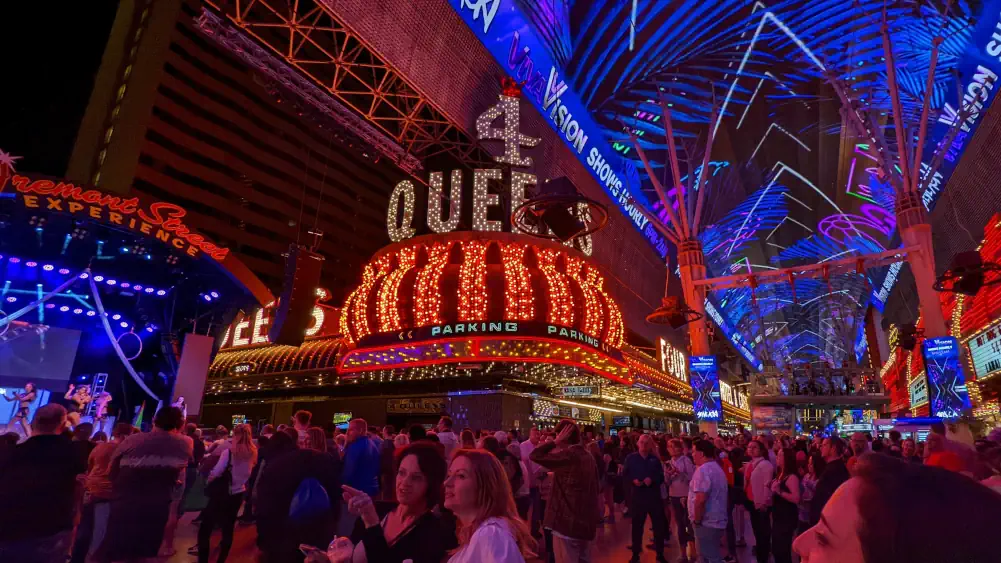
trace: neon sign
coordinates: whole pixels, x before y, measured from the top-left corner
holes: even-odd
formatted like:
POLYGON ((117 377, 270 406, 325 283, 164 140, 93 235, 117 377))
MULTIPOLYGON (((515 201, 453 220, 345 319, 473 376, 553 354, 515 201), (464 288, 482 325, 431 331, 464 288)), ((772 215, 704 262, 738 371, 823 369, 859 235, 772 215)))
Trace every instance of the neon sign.
POLYGON ((937 417, 954 418, 961 416, 964 410, 970 409, 971 405, 959 357, 959 342, 953 337, 938 337, 936 338, 926 338, 922 343, 922 352, 925 362, 929 388, 931 392, 931 405, 930 414, 937 417))
POLYGON ((689 360, 689 370, 692 382, 693 396, 693 408, 697 419, 711 421, 721 421, 722 413, 720 383, 718 374, 716 356, 709 356, 692 356, 689 360))
MULTIPOLYGON (((126 199, 110 195, 95 189, 86 189, 73 184, 45 179, 33 179, 20 175, 14 175, 10 182, 21 196, 23 207, 83 216, 89 219, 95 219, 153 237, 162 242, 184 251, 190 256, 196 257, 202 252, 220 262, 229 254, 229 249, 221 248, 190 229, 181 219, 187 215, 187 211, 178 205, 162 202, 153 203, 146 208, 141 207, 138 197, 126 199)), ((7 186, 0 183, 0 193, 7 186)))
MULTIPOLYGON (((249 347, 270 344, 269 331, 268 327, 274 311, 279 303, 275 301, 249 314, 237 319, 224 333, 220 349, 249 347)), ((316 304, 313 309, 310 323, 305 332, 306 337, 321 337, 335 334, 338 316, 334 308, 320 304, 316 304)), ((234 368, 242 366, 238 364, 234 368)))
POLYGON ((967 342, 971 361, 977 379, 982 379, 992 376, 1001 371, 1001 326, 996 324, 970 337, 967 342))
POLYGON ((661 364, 661 371, 667 373, 684 382, 688 381, 687 371, 686 373, 687 362, 683 353, 675 348, 664 338, 660 338, 659 344, 659 348, 661 364))
POLYGON ((546 119, 579 160, 662 257, 667 255, 667 243, 636 207, 650 208, 642 194, 634 166, 620 157, 605 140, 586 107, 560 78, 557 65, 550 58, 544 44, 535 37, 529 22, 513 2, 501 7, 504 0, 450 0, 451 5, 494 57, 514 78, 525 83, 524 88, 528 99, 546 119))
POLYGON ((583 344, 619 361, 623 361, 621 352, 613 348, 601 340, 578 330, 551 324, 532 322, 495 321, 482 321, 478 322, 462 322, 428 326, 392 332, 372 334, 359 340, 358 349, 364 349, 388 345, 443 340, 458 338, 483 337, 527 338, 571 342, 575 344, 583 344))
MULTIPOLYGON (((500 94, 498 104, 488 108, 476 121, 477 136, 481 141, 498 140, 503 142, 503 154, 493 157, 496 162, 516 168, 533 168, 533 157, 522 155, 522 149, 535 147, 541 140, 521 133, 519 128, 520 114, 520 98, 505 94, 500 94), (503 117, 504 127, 494 127, 494 122, 503 117)), ((443 172, 432 172, 429 177, 427 196, 427 228, 436 233, 454 232, 460 226, 463 196, 463 170, 453 170, 450 175, 450 187, 446 198, 443 172), (443 217, 443 201, 448 201, 447 217, 443 217)), ((508 220, 503 221, 489 218, 491 208, 501 208, 501 196, 490 189, 492 183, 500 182, 506 175, 502 169, 475 169, 473 173, 472 210, 471 222, 473 231, 500 232, 505 226, 516 231, 508 220)), ((417 199, 415 186, 408 180, 403 180, 396 185, 391 193, 386 221, 390 241, 399 242, 413 237, 418 231, 413 225, 417 199)), ((512 169, 508 175, 510 190, 510 213, 527 200, 526 194, 529 188, 538 184, 537 175, 512 169)), ((590 256, 594 248, 589 233, 566 245, 576 245, 583 254, 590 256)), ((577 215, 581 209, 571 209, 577 215)))

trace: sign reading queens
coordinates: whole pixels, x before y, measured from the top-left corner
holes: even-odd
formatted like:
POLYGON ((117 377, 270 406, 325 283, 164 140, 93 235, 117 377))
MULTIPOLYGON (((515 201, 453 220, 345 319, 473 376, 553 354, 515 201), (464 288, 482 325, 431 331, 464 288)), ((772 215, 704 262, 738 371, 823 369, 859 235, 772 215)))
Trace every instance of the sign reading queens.
MULTIPOLYGON (((471 190, 468 176, 461 170, 451 170, 447 183, 444 172, 430 172, 426 190, 417 188, 411 180, 403 180, 396 185, 391 193, 387 215, 387 228, 390 241, 397 242, 428 232, 444 234, 459 231, 499 232, 503 231, 520 232, 511 222, 512 213, 538 189, 538 177, 529 171, 534 168, 533 159, 522 151, 535 147, 541 140, 521 133, 519 109, 520 93, 516 85, 507 84, 497 103, 478 117, 476 125, 478 139, 482 141, 502 141, 504 154, 494 157, 495 162, 507 166, 495 168, 478 168, 472 171, 471 190), (495 127, 501 121, 503 126, 495 127)), ((565 243, 590 257, 593 247, 590 234, 583 234, 575 240, 565 243)), ((585 222, 593 220, 585 204, 568 209, 572 214, 585 222)), ((534 229, 547 228, 539 224, 534 229)))

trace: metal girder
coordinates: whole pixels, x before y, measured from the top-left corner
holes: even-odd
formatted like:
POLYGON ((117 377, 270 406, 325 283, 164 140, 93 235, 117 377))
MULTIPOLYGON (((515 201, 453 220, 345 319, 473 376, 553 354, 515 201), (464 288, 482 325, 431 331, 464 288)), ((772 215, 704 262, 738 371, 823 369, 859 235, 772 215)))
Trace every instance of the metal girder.
POLYGON ((881 253, 871 254, 832 261, 773 270, 751 275, 743 274, 697 280, 693 282, 695 286, 717 290, 745 286, 749 284, 752 278, 759 285, 774 283, 787 283, 792 275, 795 279, 821 277, 827 275, 855 272, 859 266, 866 268, 874 268, 905 260, 907 255, 920 251, 917 247, 907 247, 888 250, 881 253))
POLYGON ((324 0, 206 0, 205 4, 226 18, 229 22, 264 46, 290 66, 394 140, 407 152, 423 160, 442 153, 449 153, 462 162, 490 162, 488 155, 456 124, 452 122, 424 95, 411 86, 402 74, 370 48, 366 41, 336 17, 324 0))

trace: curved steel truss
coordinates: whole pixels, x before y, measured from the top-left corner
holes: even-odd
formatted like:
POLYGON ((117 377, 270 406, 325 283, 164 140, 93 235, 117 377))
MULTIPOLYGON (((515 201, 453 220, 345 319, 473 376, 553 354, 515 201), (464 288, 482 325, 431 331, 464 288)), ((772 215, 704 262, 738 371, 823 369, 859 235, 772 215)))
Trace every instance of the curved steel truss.
POLYGON ((336 100, 366 119, 376 128, 399 144, 405 152, 423 160, 442 153, 450 153, 461 162, 487 161, 485 154, 470 137, 433 105, 428 97, 419 92, 395 69, 346 24, 338 19, 324 0, 208 0, 204 3, 235 27, 264 46, 291 68, 306 77, 336 100))

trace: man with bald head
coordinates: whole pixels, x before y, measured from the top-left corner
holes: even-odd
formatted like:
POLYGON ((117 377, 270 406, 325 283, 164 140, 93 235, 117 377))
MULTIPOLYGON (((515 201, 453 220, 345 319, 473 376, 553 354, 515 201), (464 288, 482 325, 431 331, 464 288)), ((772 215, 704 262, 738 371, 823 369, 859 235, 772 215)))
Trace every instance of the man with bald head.
POLYGON ((653 526, 655 551, 658 562, 665 561, 663 554, 664 540, 666 529, 665 513, 659 487, 664 481, 664 470, 661 461, 654 453, 654 442, 650 435, 642 434, 637 443, 638 451, 629 455, 624 462, 624 480, 634 488, 629 509, 632 520, 632 562, 639 562, 643 546, 643 535, 646 518, 649 514, 653 526))

